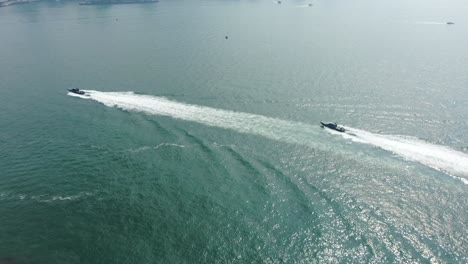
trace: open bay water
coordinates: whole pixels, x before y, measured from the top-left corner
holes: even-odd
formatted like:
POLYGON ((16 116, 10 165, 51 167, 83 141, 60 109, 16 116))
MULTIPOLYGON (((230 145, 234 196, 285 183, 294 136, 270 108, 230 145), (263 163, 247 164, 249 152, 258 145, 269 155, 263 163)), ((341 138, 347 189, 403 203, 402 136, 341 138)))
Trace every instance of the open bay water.
POLYGON ((74 2, 46 2, 0 8, 0 262, 27 263, 315 263, 466 263, 468 259, 468 172, 468 98, 468 33, 467 4, 462 1, 332 1, 314 1, 310 8, 305 1, 283 1, 282 5, 267 1, 167 1, 143 5, 79 6, 74 2), (335 121, 347 127, 349 134, 332 133, 318 126, 319 121, 335 121), (88 91, 85 97, 70 96, 65 89, 77 86, 88 91))

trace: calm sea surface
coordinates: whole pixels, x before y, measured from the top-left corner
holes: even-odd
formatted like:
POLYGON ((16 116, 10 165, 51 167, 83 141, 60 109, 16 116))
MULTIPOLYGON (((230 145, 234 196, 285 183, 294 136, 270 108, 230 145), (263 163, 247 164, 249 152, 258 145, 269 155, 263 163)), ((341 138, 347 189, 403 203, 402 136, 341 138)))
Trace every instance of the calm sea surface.
POLYGON ((0 264, 67 263, 468 263, 468 2, 460 0, 338 0, 296 1, 201 1, 163 0, 155 4, 80 6, 75 2, 44 2, 0 8, 0 264), (319 121, 335 121, 347 128, 346 134, 320 128, 319 121), (87 91, 85 96, 73 96, 65 90, 76 86, 87 91))

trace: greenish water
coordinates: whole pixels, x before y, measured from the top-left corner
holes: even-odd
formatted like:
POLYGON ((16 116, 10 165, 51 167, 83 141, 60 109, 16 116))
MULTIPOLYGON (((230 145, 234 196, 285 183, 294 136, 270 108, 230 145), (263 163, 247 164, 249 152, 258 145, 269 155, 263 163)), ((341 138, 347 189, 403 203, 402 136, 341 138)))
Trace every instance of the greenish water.
POLYGON ((463 1, 344 0, 314 1, 314 7, 307 7, 308 1, 201 1, 172 1, 138 5, 80 6, 73 2, 46 2, 0 8, 0 263, 427 263, 468 263, 468 73, 468 5, 463 1), (318 126, 319 121, 335 121, 347 127, 347 134, 332 133, 318 126), (76 86, 88 91, 85 96, 71 96, 65 89, 76 86))

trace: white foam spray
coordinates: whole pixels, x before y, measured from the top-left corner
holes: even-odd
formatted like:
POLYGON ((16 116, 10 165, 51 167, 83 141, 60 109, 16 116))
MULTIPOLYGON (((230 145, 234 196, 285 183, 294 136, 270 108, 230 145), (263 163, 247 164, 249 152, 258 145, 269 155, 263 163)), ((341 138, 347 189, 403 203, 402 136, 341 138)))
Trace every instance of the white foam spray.
MULTIPOLYGON (((131 92, 104 92, 85 90, 86 94, 78 97, 98 101, 109 107, 117 107, 125 110, 165 116, 199 123, 210 126, 234 130, 238 132, 258 135, 271 139, 289 143, 305 145, 324 150, 332 149, 343 151, 343 146, 332 148, 331 144, 322 131, 316 126, 299 122, 295 122, 246 113, 223 110, 209 107, 194 105, 173 101, 163 97, 135 94, 131 92)), ((373 145, 396 154, 406 159, 414 161, 444 172, 451 176, 455 176, 468 185, 468 155, 444 146, 436 145, 413 138, 406 137, 375 134, 362 130, 346 127, 348 133, 341 133, 326 129, 332 133, 353 141, 373 145)))
POLYGON ((298 144, 307 144, 315 147, 326 146, 321 142, 310 143, 310 139, 321 134, 317 127, 309 124, 287 121, 253 114, 223 110, 209 107, 187 104, 173 101, 163 97, 152 96, 136 94, 132 92, 104 92, 85 90, 86 94, 84 97, 100 102, 109 107, 116 107, 130 111, 142 112, 155 115, 160 115, 199 123, 210 126, 234 130, 243 133, 258 135, 275 140, 298 144))
POLYGON ((67 95, 75 97, 78 97, 84 99, 91 99, 90 97, 86 95, 82 95, 70 92, 69 91, 67 95))
POLYGON ((363 130, 346 127, 348 133, 344 134, 340 133, 344 137, 352 140, 356 142, 370 144, 381 148, 396 154, 406 159, 419 162, 430 167, 444 172, 459 179, 466 184, 468 184, 468 179, 461 177, 457 177, 458 175, 463 176, 468 176, 468 155, 462 152, 457 151, 445 146, 433 144, 413 137, 389 135, 374 134, 363 130))
POLYGON ((418 21, 420 22, 416 22, 416 24, 427 25, 446 25, 446 23, 444 22, 428 21, 418 21))

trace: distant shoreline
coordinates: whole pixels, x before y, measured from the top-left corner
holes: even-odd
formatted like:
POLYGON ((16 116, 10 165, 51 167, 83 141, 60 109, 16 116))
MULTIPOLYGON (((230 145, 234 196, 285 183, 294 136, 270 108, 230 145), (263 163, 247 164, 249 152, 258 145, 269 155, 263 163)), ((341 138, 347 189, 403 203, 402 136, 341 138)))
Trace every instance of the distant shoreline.
POLYGON ((142 0, 132 1, 124 0, 112 1, 105 0, 107 1, 88 1, 80 2, 79 5, 103 5, 122 4, 129 4, 148 3, 153 3, 160 2, 157 0, 142 0))
MULTIPOLYGON (((158 0, 137 0, 133 1, 129 0, 105 0, 101 1, 97 0, 99 1, 87 1, 79 2, 79 5, 102 5, 123 4, 130 4, 149 3, 155 3, 160 1, 158 0)), ((41 1, 39 0, 0 0, 0 8, 3 7, 12 6, 10 5, 24 4, 36 2, 41 1)))

